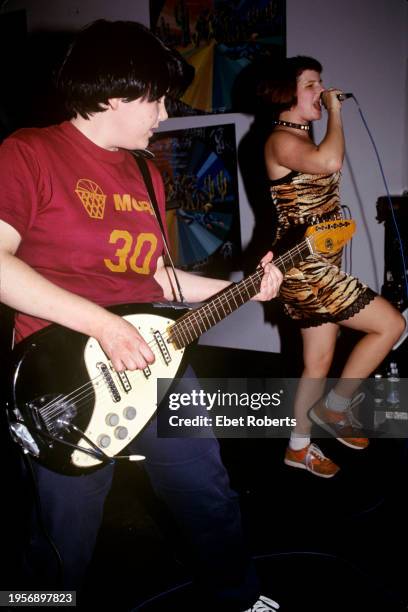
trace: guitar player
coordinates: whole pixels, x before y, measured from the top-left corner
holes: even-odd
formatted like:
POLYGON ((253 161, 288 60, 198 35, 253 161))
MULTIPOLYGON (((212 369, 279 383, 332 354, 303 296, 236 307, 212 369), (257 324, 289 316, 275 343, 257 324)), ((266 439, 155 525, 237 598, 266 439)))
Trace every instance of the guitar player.
MULTIPOLYGON (((14 328, 16 344, 53 322, 96 339, 118 372, 142 370, 153 365, 155 357, 149 345, 130 322, 106 309, 108 305, 180 299, 172 271, 163 262, 163 239, 142 178, 130 150, 145 149, 155 128, 167 117, 164 98, 180 94, 192 77, 183 61, 139 23, 96 21, 79 32, 63 63, 58 80, 71 119, 46 128, 18 130, 0 146, 0 263, 1 301, 16 311, 14 328)), ((208 610, 275 610, 280 606, 260 593, 258 580, 244 547, 237 496, 231 489, 215 438, 157 439, 154 419, 135 441, 135 451, 147 456, 144 465, 156 494, 166 503, 193 549, 193 571, 202 601, 208 602, 208 610)), ((58 581, 58 563, 35 517, 24 557, 23 588, 48 589, 52 588, 79 589, 92 556, 102 517, 103 505, 111 485, 113 473, 112 464, 79 476, 64 475, 33 461, 45 526, 61 557, 63 570, 62 581, 58 581)), ((228 286, 228 282, 176 271, 185 301, 201 302, 228 286)), ((277 295, 282 278, 269 253, 261 261, 264 272, 256 300, 269 300, 277 295)), ((163 184, 155 165, 147 162, 162 218, 165 208, 163 184)))

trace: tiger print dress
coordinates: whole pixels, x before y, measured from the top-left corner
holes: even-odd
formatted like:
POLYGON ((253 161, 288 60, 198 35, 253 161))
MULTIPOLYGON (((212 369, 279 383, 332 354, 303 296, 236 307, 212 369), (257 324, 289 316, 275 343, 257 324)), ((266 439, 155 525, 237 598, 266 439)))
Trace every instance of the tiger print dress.
MULTIPOLYGON (((303 327, 317 326, 327 322, 336 322, 350 318, 368 304, 377 294, 357 279, 341 270, 342 248, 339 251, 328 255, 312 254, 286 273, 280 292, 280 298, 283 302, 286 313, 303 327)), ((276 208, 278 223, 275 244, 281 252, 294 245, 306 231, 307 226, 324 220, 341 218, 341 210, 339 200, 339 187, 340 171, 330 175, 308 174, 292 171, 282 179, 270 180, 270 190, 273 204, 276 208)))

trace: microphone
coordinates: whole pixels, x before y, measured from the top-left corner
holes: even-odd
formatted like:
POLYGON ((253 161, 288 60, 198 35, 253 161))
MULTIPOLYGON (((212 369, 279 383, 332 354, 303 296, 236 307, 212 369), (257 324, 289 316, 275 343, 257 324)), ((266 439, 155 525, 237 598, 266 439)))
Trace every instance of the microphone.
POLYGON ((351 93, 340 93, 342 94, 337 94, 337 97, 339 101, 343 101, 350 98, 354 97, 355 96, 351 93))
MULTIPOLYGON (((341 102, 343 102, 349 98, 354 98, 354 94, 350 93, 342 93, 340 94, 336 94, 337 99, 341 102)), ((325 89, 320 95, 320 99, 324 107, 326 108, 326 105, 323 99, 323 94, 331 90, 325 89)))
MULTIPOLYGON (((343 101, 348 99, 346 98, 354 98, 354 94, 350 93, 340 93, 342 94, 337 94, 337 99, 341 101, 339 102, 345 102, 343 101)), ((320 94, 320 97, 323 101, 323 94, 327 91, 326 89, 320 94)))

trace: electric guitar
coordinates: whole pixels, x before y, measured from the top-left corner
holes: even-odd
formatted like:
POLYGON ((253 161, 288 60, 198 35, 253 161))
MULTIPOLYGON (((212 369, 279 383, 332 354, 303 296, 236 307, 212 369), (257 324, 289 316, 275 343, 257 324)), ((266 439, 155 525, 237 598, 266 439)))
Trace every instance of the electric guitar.
MULTIPOLYGON (((232 284, 199 307, 190 310, 173 308, 169 305, 153 307, 147 304, 117 306, 112 309, 133 324, 149 344, 155 355, 155 362, 143 370, 116 372, 96 339, 54 324, 33 334, 17 345, 12 360, 10 396, 6 404, 7 413, 11 435, 24 450, 49 468, 61 473, 78 474, 119 458, 121 451, 139 434, 157 410, 157 378, 168 379, 168 387, 181 369, 185 348, 205 332, 249 300, 259 292, 263 269, 259 267, 254 273, 237 283, 232 284)), ((273 262, 284 274, 312 253, 327 254, 338 251, 350 239, 356 227, 353 220, 335 220, 309 227, 303 240, 273 262)))

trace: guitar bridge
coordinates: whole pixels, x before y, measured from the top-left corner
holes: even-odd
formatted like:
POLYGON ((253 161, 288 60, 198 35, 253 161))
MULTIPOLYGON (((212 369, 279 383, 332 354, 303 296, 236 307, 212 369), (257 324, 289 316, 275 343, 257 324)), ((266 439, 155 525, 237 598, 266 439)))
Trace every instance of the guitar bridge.
POLYGON ((104 380, 114 402, 118 402, 122 399, 119 392, 112 377, 106 364, 102 362, 98 362, 97 365, 98 369, 100 370, 104 380))
POLYGON ((69 424, 77 415, 77 409, 75 403, 69 400, 62 395, 52 395, 48 394, 35 399, 27 405, 31 413, 32 418, 35 423, 38 430, 41 431, 44 425, 49 433, 54 436, 58 436, 62 430, 66 429, 69 424))

